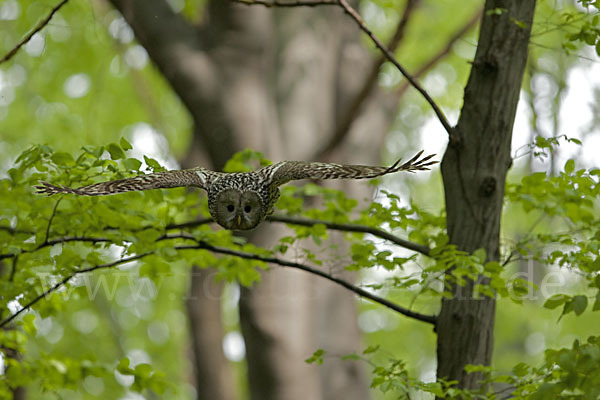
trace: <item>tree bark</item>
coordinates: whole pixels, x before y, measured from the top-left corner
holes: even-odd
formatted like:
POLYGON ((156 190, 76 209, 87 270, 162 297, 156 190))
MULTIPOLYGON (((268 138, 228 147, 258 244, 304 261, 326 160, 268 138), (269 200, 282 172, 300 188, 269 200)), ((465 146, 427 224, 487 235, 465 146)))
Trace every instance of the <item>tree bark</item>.
POLYGON ((213 399, 232 400, 236 398, 235 387, 232 383, 233 379, 229 364, 222 351, 223 328, 221 314, 221 296, 223 291, 222 282, 215 282, 213 270, 194 267, 191 276, 191 288, 186 302, 190 326, 190 333, 194 356, 195 385, 197 393, 197 399, 213 399))
MULTIPOLYGON (((189 167, 198 154, 205 154, 211 162, 202 164, 219 170, 235 151, 248 147, 261 151, 274 160, 311 158, 317 143, 327 140, 321 133, 331 131, 340 101, 341 88, 349 82, 338 82, 339 57, 349 39, 348 31, 356 47, 360 33, 338 8, 277 10, 239 5, 225 0, 209 0, 204 11, 204 23, 198 28, 172 12, 164 0, 112 0, 131 26, 140 42, 191 113, 195 124, 193 145, 184 164, 189 167)), ((357 332, 346 339, 348 352, 358 351, 359 344, 353 296, 328 296, 328 306, 315 310, 312 297, 314 278, 303 273, 273 269, 264 274, 261 284, 242 290, 240 309, 242 327, 246 343, 250 393, 252 399, 335 399, 339 393, 323 395, 319 366, 305 364, 303 360, 319 347, 318 341, 329 333, 357 332), (349 310, 327 324, 319 324, 335 302, 340 302, 340 309, 349 310)), ((188 303, 195 351, 199 398, 211 398, 207 393, 229 393, 223 386, 234 385, 218 373, 205 382, 201 382, 213 359, 215 371, 222 371, 221 328, 203 329, 207 324, 220 325, 217 302, 200 298, 188 303)), ((326 366, 333 376, 350 375, 342 381, 359 393, 368 393, 365 379, 356 379, 363 371, 340 364, 326 366)), ((263 243, 271 243, 281 235, 281 229, 271 230, 265 226, 253 235, 263 243)), ((193 278, 191 294, 198 293, 203 280, 193 278)), ((372 159, 351 161, 376 162, 372 159)))
MULTIPOLYGON (((510 151, 513 125, 528 52, 528 46, 536 0, 487 0, 477 49, 471 73, 465 90, 464 103, 457 126, 446 151, 441 166, 444 185, 447 216, 447 228, 450 241, 461 250, 472 252, 480 248, 485 249, 488 261, 499 259, 499 235, 506 174, 512 162, 510 151)), ((474 291, 475 282, 468 282, 465 286, 447 285, 454 297, 443 299, 437 325, 438 378, 458 381, 460 387, 475 389, 479 387, 480 374, 468 374, 463 370, 466 364, 490 365, 493 346, 493 333, 496 303, 494 298, 478 298, 474 291)))
MULTIPOLYGON (((350 393, 368 398, 368 386, 362 369, 350 363, 328 362, 323 366, 309 365, 303 362, 319 347, 341 354, 359 351, 360 337, 356 324, 355 298, 350 295, 340 296, 338 288, 320 282, 312 276, 295 271, 281 271, 274 268, 264 275, 261 282, 250 289, 242 290, 240 302, 240 318, 246 342, 251 398, 263 400, 272 399, 354 399, 344 395, 350 393)), ((274 34, 278 39, 276 44, 273 77, 283 154, 288 159, 310 159, 320 144, 329 139, 322 134, 331 131, 347 88, 354 85, 339 80, 340 67, 346 52, 351 46, 368 60, 368 56, 358 42, 359 33, 338 8, 297 9, 290 10, 273 10, 274 34)), ((255 236, 260 244, 273 245, 272 235, 261 229, 255 236)), ((277 229, 275 238, 290 234, 283 229, 277 229)), ((344 68, 357 67, 356 63, 344 68)), ((380 158, 377 150, 375 159, 380 158)))

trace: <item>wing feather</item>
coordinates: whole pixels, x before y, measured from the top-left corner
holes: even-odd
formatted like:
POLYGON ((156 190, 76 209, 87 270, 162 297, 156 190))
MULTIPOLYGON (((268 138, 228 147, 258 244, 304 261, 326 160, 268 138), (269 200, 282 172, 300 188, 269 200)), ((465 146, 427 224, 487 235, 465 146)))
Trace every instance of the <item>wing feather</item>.
POLYGON ((400 165, 400 160, 396 161, 393 165, 388 167, 378 166, 352 165, 346 165, 333 163, 290 161, 281 162, 264 168, 258 172, 264 175, 266 180, 278 186, 294 180, 307 179, 369 179, 392 173, 403 171, 410 172, 429 170, 429 167, 438 162, 431 160, 436 154, 429 155, 421 158, 423 151, 421 151, 408 161, 400 165))
POLYGON ((164 188, 169 188, 185 186, 194 186, 202 188, 206 190, 210 175, 215 173, 202 167, 188 170, 177 170, 155 173, 129 178, 99 183, 77 188, 72 188, 64 186, 58 186, 42 181, 39 186, 35 186, 38 194, 45 194, 49 196, 61 193, 91 196, 109 195, 132 191, 137 191, 164 188))

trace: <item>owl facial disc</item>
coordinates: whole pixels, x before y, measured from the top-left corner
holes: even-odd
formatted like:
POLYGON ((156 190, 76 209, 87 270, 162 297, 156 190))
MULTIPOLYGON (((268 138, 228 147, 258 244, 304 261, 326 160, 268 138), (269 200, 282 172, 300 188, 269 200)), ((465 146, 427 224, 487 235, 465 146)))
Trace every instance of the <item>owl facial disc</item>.
POLYGON ((218 224, 227 229, 234 230, 248 230, 257 226, 263 219, 263 209, 261 200, 257 193, 249 191, 245 192, 235 189, 228 189, 221 192, 217 195, 215 200, 216 206, 213 211, 212 216, 218 224))

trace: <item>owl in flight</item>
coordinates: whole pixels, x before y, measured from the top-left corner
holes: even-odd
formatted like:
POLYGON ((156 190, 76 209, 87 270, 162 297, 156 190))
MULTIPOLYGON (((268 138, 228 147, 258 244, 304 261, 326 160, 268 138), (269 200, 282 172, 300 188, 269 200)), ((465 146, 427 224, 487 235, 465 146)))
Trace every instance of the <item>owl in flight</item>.
POLYGON ((213 219, 224 228, 232 230, 249 230, 255 227, 273 212, 273 207, 280 195, 278 187, 293 180, 308 179, 364 179, 373 178, 400 171, 411 172, 425 170, 438 161, 431 161, 432 155, 421 158, 423 150, 410 160, 401 165, 399 160, 390 167, 351 165, 315 162, 285 161, 245 173, 228 173, 212 171, 201 167, 185 170, 173 170, 94 184, 75 189, 64 186, 60 187, 42 181, 40 186, 36 186, 37 193, 50 195, 63 193, 90 196, 118 194, 123 192, 187 186, 197 186, 207 191, 209 211, 213 219))

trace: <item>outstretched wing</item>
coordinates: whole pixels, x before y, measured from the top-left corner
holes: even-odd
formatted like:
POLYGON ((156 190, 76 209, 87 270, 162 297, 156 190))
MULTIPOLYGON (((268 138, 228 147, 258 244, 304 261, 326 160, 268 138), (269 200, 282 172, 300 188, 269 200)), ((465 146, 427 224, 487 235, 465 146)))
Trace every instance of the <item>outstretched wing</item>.
POLYGON ((38 194, 45 194, 49 196, 60 193, 64 193, 91 196, 108 195, 131 191, 137 191, 161 188, 169 188, 185 186, 196 186, 206 190, 209 180, 209 176, 215 172, 201 168, 186 170, 176 170, 137 176, 137 177, 122 179, 94 184, 75 189, 64 186, 57 186, 44 182, 40 182, 40 185, 35 187, 38 194))
POLYGON ((410 160, 400 165, 400 160, 396 161, 391 167, 374 166, 352 165, 345 165, 332 163, 289 161, 285 161, 266 167, 261 170, 257 171, 264 175, 266 180, 277 185, 281 185, 293 180, 306 179, 369 179, 396 172, 403 171, 411 172, 430 169, 428 167, 438 162, 430 159, 436 155, 434 154, 421 158, 423 151, 421 151, 410 160))

